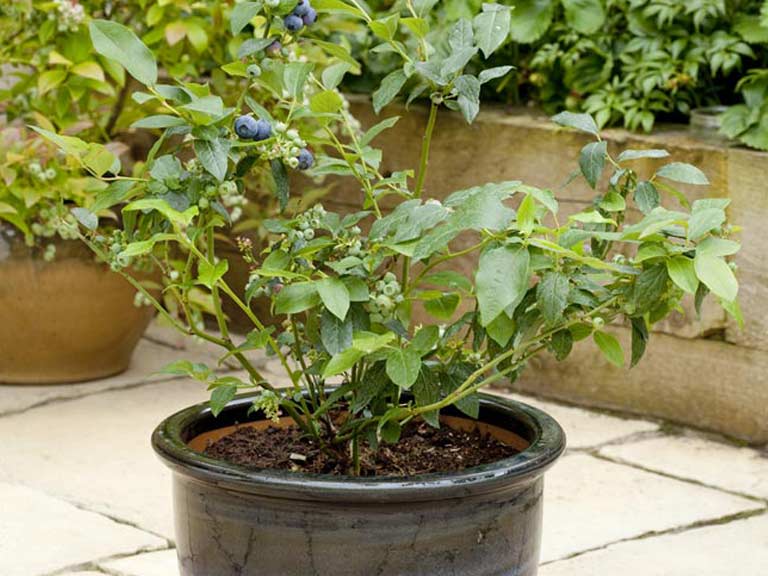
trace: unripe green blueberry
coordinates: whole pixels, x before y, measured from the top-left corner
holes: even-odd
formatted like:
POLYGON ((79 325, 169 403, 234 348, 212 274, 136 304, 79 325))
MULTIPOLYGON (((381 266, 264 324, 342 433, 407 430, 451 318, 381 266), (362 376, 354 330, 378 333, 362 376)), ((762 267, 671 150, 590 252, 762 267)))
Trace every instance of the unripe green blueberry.
POLYGON ((397 278, 395 274, 391 272, 387 272, 383 278, 385 282, 389 283, 396 282, 397 278))
POLYGON ((256 64, 252 64, 247 67, 247 73, 250 77, 257 78, 255 77, 260 77, 262 73, 261 67, 256 64))
POLYGON ((383 293, 388 296, 395 296, 399 291, 399 287, 397 284, 393 283, 388 283, 384 288, 383 293))
POLYGON ((309 228, 305 230, 304 231, 304 237, 307 241, 311 240, 315 237, 315 233, 314 229, 310 228, 309 228))
POLYGON ((595 317, 592 321, 593 325, 596 329, 601 329, 605 324, 605 320, 601 317, 597 316, 599 317, 595 317))
POLYGON ((198 202, 198 206, 202 209, 206 209, 210 206, 209 200, 205 197, 201 197, 198 202))

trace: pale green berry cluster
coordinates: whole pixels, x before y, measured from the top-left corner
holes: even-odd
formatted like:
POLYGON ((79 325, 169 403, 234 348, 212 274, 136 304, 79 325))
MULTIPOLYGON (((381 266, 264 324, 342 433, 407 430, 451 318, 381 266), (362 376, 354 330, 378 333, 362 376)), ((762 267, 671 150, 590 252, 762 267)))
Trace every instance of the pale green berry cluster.
POLYGON ((383 323, 393 318, 395 309, 404 299, 402 292, 401 286, 396 277, 392 272, 388 272, 382 279, 376 282, 374 289, 370 291, 370 300, 366 306, 370 315, 371 322, 376 323, 383 323))
POLYGON ((53 0, 53 3, 56 7, 56 13, 49 13, 49 19, 56 19, 59 32, 76 32, 85 19, 85 12, 83 6, 74 0, 53 0))
MULTIPOLYGON (((220 183, 219 185, 210 184, 205 187, 203 196, 198 200, 198 206, 202 211, 211 207, 211 201, 220 200, 221 204, 229 210, 230 218, 232 222, 237 222, 242 216, 244 207, 248 201, 244 193, 240 191, 235 181, 231 180, 220 183)), ((191 162, 186 165, 189 170, 191 162)), ((191 167, 197 168, 197 164, 191 167)))
POLYGON ((48 244, 45 249, 43 253, 43 259, 47 262, 51 262, 55 259, 56 253, 56 246, 53 244, 48 244))
POLYGON ((68 213, 62 216, 52 207, 42 207, 37 214, 37 221, 31 224, 30 229, 35 236, 42 238, 51 238, 57 235, 65 240, 74 240, 78 238, 78 225, 76 219, 72 215, 68 213))
POLYGON ((34 179, 39 181, 43 183, 48 182, 55 179, 57 175, 56 169, 52 168, 48 168, 44 170, 39 162, 34 161, 30 163, 28 169, 30 174, 34 179))
POLYGON ((269 144, 263 144, 256 149, 263 157, 269 160, 278 159, 291 168, 296 169, 299 165, 299 161, 298 157, 301 150, 307 146, 307 142, 301 138, 297 130, 288 128, 286 124, 282 122, 278 122, 273 125, 274 131, 274 137, 269 144))
POLYGON ((152 306, 152 301, 143 293, 137 291, 134 296, 134 300, 133 303, 135 307, 139 308, 152 306))

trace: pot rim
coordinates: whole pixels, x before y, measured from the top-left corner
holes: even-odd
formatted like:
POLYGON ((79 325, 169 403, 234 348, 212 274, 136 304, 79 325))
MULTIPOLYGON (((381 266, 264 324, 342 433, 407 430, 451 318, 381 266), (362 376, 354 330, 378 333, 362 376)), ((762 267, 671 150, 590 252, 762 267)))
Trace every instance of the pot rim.
MULTIPOLYGON (((168 417, 155 430, 152 436, 152 446, 163 462, 176 473, 196 481, 215 484, 225 489, 257 495, 298 500, 362 503, 378 503, 410 501, 433 501, 491 493, 536 480, 559 458, 565 449, 566 439, 563 429, 552 417, 540 410, 524 403, 487 393, 479 393, 480 411, 479 421, 487 422, 495 417, 496 425, 522 434, 531 443, 525 450, 509 458, 457 472, 445 473, 432 473, 409 477, 362 478, 347 476, 323 475, 277 470, 254 470, 205 456, 189 447, 187 432, 197 423, 214 419, 208 402, 193 405, 168 417)), ((218 417, 245 414, 251 405, 253 393, 236 396, 218 417)), ((460 415, 454 408, 442 411, 447 414, 460 415)))

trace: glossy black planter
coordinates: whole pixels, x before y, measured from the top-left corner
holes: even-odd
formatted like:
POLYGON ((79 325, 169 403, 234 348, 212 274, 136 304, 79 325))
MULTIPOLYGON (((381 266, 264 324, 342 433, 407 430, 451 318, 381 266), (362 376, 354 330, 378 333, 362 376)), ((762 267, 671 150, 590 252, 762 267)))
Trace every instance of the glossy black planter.
POLYGON ((527 447, 515 457, 452 474, 433 474, 404 479, 364 479, 307 475, 280 471, 251 471, 204 456, 186 444, 203 433, 254 419, 246 415, 251 402, 247 396, 240 396, 216 419, 204 403, 168 417, 153 433, 153 447, 173 472, 176 537, 181 576, 534 576, 537 572, 541 534, 543 474, 564 451, 565 439, 562 429, 550 416, 529 406, 490 395, 482 395, 479 421, 512 433, 527 447))

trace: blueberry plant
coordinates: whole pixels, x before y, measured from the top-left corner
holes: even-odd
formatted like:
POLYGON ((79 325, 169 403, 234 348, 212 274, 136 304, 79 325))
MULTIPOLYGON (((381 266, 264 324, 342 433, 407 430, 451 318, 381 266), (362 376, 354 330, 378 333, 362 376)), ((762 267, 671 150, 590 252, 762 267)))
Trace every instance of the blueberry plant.
POLYGON ((167 369, 200 380, 212 390, 212 408, 216 414, 240 391, 251 391, 254 407, 273 419, 286 414, 311 439, 358 475, 361 459, 382 443, 397 443, 404 425, 417 418, 439 427, 441 411, 452 405, 473 419, 479 415, 478 391, 485 385, 516 378, 532 356, 548 352, 563 360, 577 341, 591 337, 612 364, 624 365, 624 351, 607 326, 624 318, 632 327, 631 365, 642 358, 653 325, 675 309, 687 293, 700 302, 711 292, 731 314, 738 316, 737 282, 727 258, 740 248, 726 219, 727 199, 698 200, 690 206, 675 184, 707 185, 706 176, 695 166, 668 161, 664 150, 629 150, 611 156, 594 120, 586 114, 560 113, 554 121, 593 136, 579 157, 580 175, 597 191, 591 207, 563 218, 553 193, 515 181, 482 184, 439 199, 428 197, 424 182, 439 108, 455 108, 470 122, 478 112, 481 83, 509 72, 508 66, 469 74, 465 67, 476 55, 491 56, 509 34, 506 8, 488 3, 476 17, 457 21, 445 46, 432 47, 426 39, 427 24, 408 1, 410 15, 375 20, 355 0, 293 0, 273 6, 256 2, 239 4, 244 19, 263 18, 268 22, 241 63, 244 68, 259 66, 238 108, 224 108, 206 86, 191 83, 163 84, 156 79, 154 58, 133 33, 123 30, 111 40, 122 49, 109 54, 146 85, 139 97, 158 109, 144 123, 165 128, 142 172, 125 177, 94 169, 80 141, 42 132, 109 185, 100 197, 100 210, 123 204, 124 230, 108 236, 101 231, 98 210, 77 210, 82 239, 133 283, 171 324, 222 347, 222 359, 236 359, 248 377, 223 376, 204 364, 179 361, 167 369), (377 136, 398 121, 393 116, 362 132, 351 119, 335 87, 355 65, 345 47, 312 38, 305 19, 310 9, 363 21, 386 49, 400 56, 400 67, 385 78, 373 99, 379 109, 399 95, 426 94, 431 105, 415 170, 391 174, 380 173, 381 153, 372 146, 377 136), (318 204, 304 210, 284 212, 264 223, 271 233, 270 245, 258 253, 246 239, 239 242, 243 257, 253 266, 245 293, 236 293, 224 278, 229 262, 217 257, 213 236, 230 221, 232 198, 242 194, 243 177, 259 163, 267 163, 286 194, 290 169, 354 178, 360 185, 360 210, 337 214, 318 204), (131 278, 129 266, 137 258, 153 258, 166 276, 162 299, 131 278), (254 326, 242 343, 233 341, 220 304, 223 296, 233 299, 254 326), (256 349, 278 358, 290 382, 288 388, 275 387, 250 359, 256 349), (275 42, 328 52, 322 64, 286 61, 274 52, 275 42), (245 107, 253 91, 273 92, 279 104, 271 114, 259 106, 245 107), (193 309, 201 303, 217 316, 218 331, 203 332, 193 309), (664 163, 651 178, 643 178, 632 166, 648 157, 664 163), (257 317, 248 304, 255 297, 269 297, 273 318, 257 317), (317 122, 311 131, 294 133, 294 120, 309 116, 317 122), (460 272, 454 263, 469 256, 477 263, 471 272, 460 272), (414 309, 422 308, 432 321, 415 321, 414 309))

